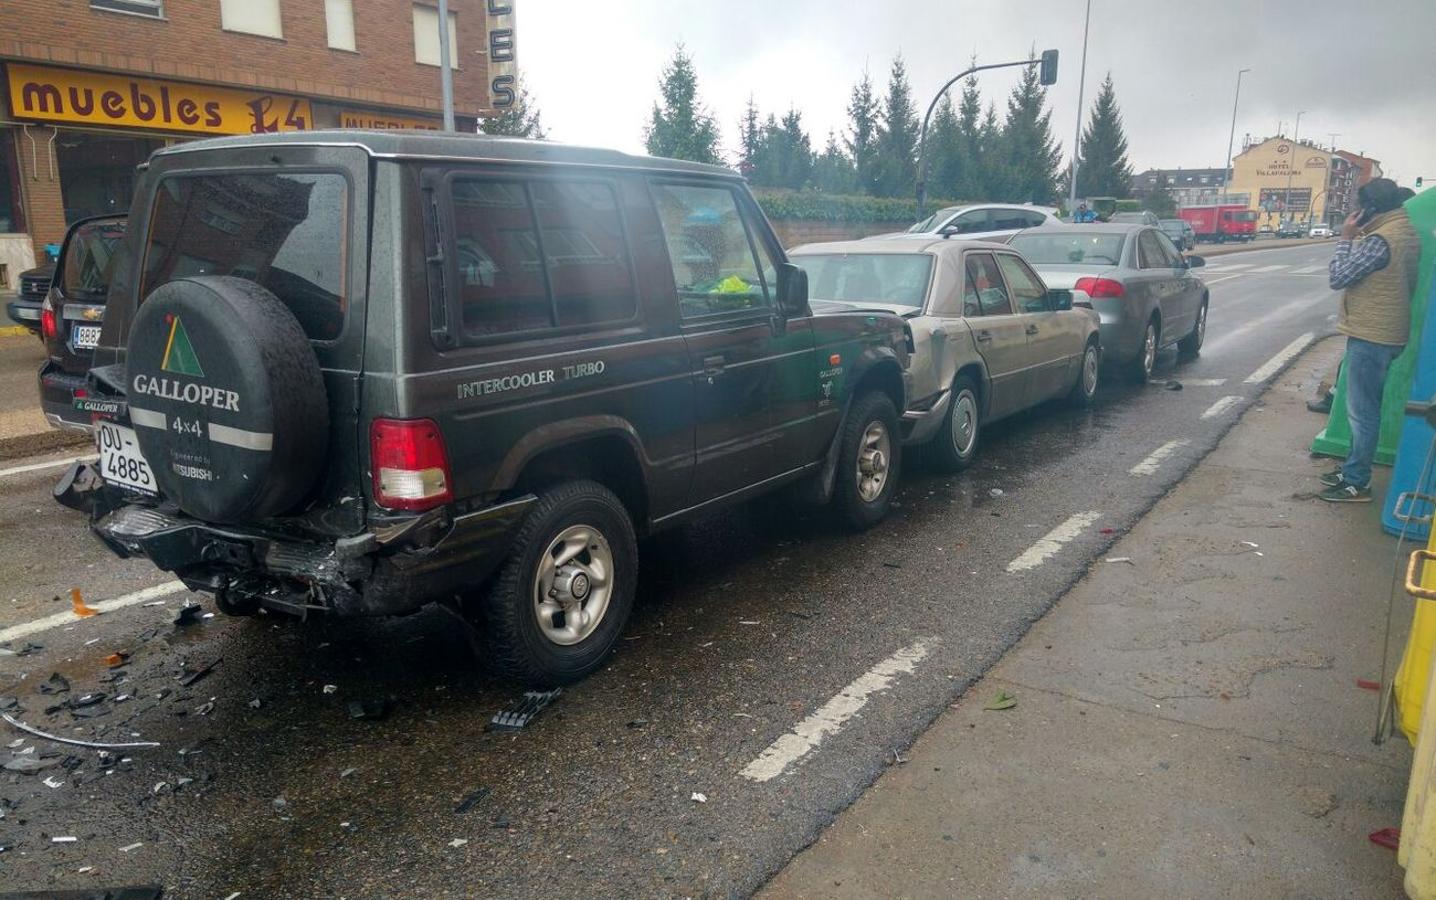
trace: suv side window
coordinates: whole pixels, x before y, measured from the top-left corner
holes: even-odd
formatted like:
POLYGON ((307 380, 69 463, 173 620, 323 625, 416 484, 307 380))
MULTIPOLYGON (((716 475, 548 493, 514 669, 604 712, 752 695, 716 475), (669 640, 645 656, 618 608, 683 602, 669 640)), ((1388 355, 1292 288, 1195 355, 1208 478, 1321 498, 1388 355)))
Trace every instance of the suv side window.
POLYGON ((1017 309, 1024 313, 1038 313, 1050 311, 1046 290, 1041 282, 1031 271, 1022 260, 1011 254, 997 254, 997 262, 1008 284, 1017 309))
POLYGON ((473 340, 501 334, 629 320, 636 314, 636 300, 622 224, 613 190, 607 183, 590 181, 527 181, 462 175, 451 180, 454 243, 457 260, 459 312, 464 338, 473 340))
POLYGON ((999 269, 991 253, 970 253, 966 255, 964 293, 964 316, 974 316, 1011 315, 1014 310, 999 269))
POLYGON ((708 315, 767 308, 768 294, 735 193, 727 187, 658 182, 652 184, 652 192, 668 251, 678 295, 681 316, 686 319, 708 315))
POLYGON ((989 224, 990 220, 990 210, 983 209, 970 211, 957 216, 949 225, 956 234, 976 233, 992 230, 989 224))

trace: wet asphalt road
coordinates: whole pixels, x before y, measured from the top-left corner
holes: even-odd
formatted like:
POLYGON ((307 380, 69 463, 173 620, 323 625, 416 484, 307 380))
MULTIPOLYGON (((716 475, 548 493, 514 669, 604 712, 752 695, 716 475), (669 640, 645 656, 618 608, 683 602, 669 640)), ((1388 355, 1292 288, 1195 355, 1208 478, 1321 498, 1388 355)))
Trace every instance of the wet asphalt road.
MULTIPOLYGON (((17 697, 24 720, 51 732, 100 740, 154 740, 161 748, 131 751, 106 765, 86 750, 35 775, 0 771, 0 890, 78 888, 156 882, 178 897, 376 897, 726 897, 747 895, 805 845, 1080 576, 1088 565, 1212 446, 1265 386, 1245 380, 1296 337, 1329 333, 1336 304, 1321 273, 1293 274, 1326 263, 1329 246, 1274 248, 1212 259, 1208 346, 1196 361, 1162 357, 1156 380, 1178 379, 1186 389, 1106 383, 1093 411, 1044 408, 990 428, 978 463, 961 477, 909 465, 894 516, 865 535, 845 534, 824 516, 764 499, 659 538, 644 546, 639 605, 618 653, 603 671, 564 694, 520 734, 486 733, 488 718, 514 700, 514 691, 477 671, 462 631, 439 610, 397 621, 296 623, 268 616, 171 624, 185 593, 12 640, 10 650, 43 645, 21 656, 0 656, 0 697, 17 697), (881 661, 913 645, 926 652, 810 753, 767 782, 739 774, 772 743, 881 661), (1060 524, 1082 513, 1071 539, 1031 568, 1009 573, 1007 566, 1060 524), (44 711, 59 701, 97 690, 108 695, 98 719, 44 711), (351 719, 346 704, 381 699, 393 710, 381 721, 351 719), (51 697, 36 690, 55 671, 70 680, 71 692, 51 697), (1183 441, 1144 475, 1129 470, 1171 441, 1183 441), (217 661, 209 676, 183 688, 174 675, 217 661), (128 665, 110 672, 103 658, 119 649, 131 653, 128 665), (1222 397, 1239 398, 1204 419, 1222 397)), ((67 609, 52 597, 78 584, 93 603, 168 580, 143 562, 113 560, 48 493, 59 468, 0 476, 0 630, 67 609)), ((25 740, 39 755, 59 750, 47 741, 25 740)), ((0 723, 0 742, 24 737, 0 723)))

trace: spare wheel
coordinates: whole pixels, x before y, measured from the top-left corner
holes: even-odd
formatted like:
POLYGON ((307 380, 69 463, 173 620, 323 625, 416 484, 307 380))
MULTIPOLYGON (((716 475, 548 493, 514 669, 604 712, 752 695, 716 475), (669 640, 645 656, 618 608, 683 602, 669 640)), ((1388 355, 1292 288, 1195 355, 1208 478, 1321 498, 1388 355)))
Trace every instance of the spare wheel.
POLYGON ((231 523, 278 515, 291 509, 306 496, 318 478, 328 446, 328 407, 322 374, 307 335, 289 308, 262 285, 234 277, 202 276, 172 280, 155 289, 138 308, 131 327, 127 361, 127 390, 131 420, 141 449, 163 494, 186 512, 203 520, 231 523))

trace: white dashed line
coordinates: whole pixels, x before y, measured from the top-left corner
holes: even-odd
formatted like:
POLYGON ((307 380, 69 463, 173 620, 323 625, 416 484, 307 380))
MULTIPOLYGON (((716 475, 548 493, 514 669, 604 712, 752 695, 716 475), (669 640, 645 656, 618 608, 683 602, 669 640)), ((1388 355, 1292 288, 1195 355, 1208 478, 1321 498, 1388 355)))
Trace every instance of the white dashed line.
POLYGON ((5 477, 70 465, 75 462, 86 461, 92 461, 96 458, 92 456, 83 456, 17 466, 0 470, 0 477, 5 477))
POLYGON ((896 652, 847 685, 825 704, 767 747, 739 773, 743 777, 759 782, 766 782, 782 774, 787 768, 812 752, 828 735, 836 732, 865 706, 872 694, 888 689, 896 676, 913 672, 938 641, 934 638, 923 638, 896 652))
MULTIPOLYGON (((92 608, 102 614, 171 595, 186 590, 182 582, 171 581, 116 598, 88 604, 92 608)), ((72 611, 62 612, 32 621, 0 629, 0 644, 83 620, 72 611)))
POLYGON ((1246 384, 1255 384, 1264 382, 1275 374, 1314 340, 1314 334, 1309 332, 1295 339, 1251 375, 1244 380, 1246 384))
POLYGON ((1163 462, 1177 450, 1190 442, 1186 440, 1174 440, 1163 445, 1129 470, 1129 474, 1133 476, 1145 476, 1155 474, 1163 462))
POLYGON ((1233 271, 1250 268, 1256 264, 1253 263, 1235 263, 1231 264, 1225 264, 1209 265, 1205 267, 1206 271, 1224 272, 1233 271))
POLYGON ((1239 403, 1243 399, 1239 396, 1224 396, 1211 405, 1208 409, 1201 414, 1201 419, 1208 419, 1213 418, 1222 414, 1239 403))
POLYGON ((1306 275, 1328 272, 1328 266, 1324 264, 1321 265, 1312 265, 1294 269, 1291 274, 1306 275))
POLYGON ((1006 570, 1009 574, 1030 570, 1040 565, 1060 551, 1063 546, 1077 537, 1101 516, 1096 510, 1073 515, 1051 531, 1018 557, 1008 564, 1006 570))
POLYGON ((1267 273, 1272 273, 1284 270, 1290 268, 1290 264, 1274 264, 1255 268, 1250 270, 1250 274, 1267 273))

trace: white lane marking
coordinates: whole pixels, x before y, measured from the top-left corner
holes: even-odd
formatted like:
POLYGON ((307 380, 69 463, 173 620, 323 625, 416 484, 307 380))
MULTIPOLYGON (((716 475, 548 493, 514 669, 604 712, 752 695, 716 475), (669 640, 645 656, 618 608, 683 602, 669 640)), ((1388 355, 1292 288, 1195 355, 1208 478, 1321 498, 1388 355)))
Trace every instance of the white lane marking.
POLYGON ((1148 456, 1129 470, 1129 474, 1133 476, 1145 476, 1155 474, 1162 463, 1176 451, 1190 442, 1186 440, 1173 440, 1159 447, 1148 456))
POLYGON ((936 638, 923 638, 897 651, 851 682, 821 707, 767 747, 739 773, 743 777, 759 782, 766 782, 780 775, 789 767, 816 749, 826 736, 837 731, 866 705, 871 695, 887 689, 897 675, 911 673, 937 642, 936 638))
POLYGON ((1222 378, 1215 379, 1188 379, 1182 380, 1183 384, 1188 387, 1218 387, 1224 385, 1228 379, 1222 378))
POLYGON ((1258 318, 1212 337, 1209 330, 1209 337, 1203 347, 1203 351, 1211 351, 1249 333, 1263 329, 1273 323, 1299 312, 1307 311, 1313 306, 1325 302, 1328 294, 1314 300, 1310 297, 1304 297, 1286 304, 1258 318))
POLYGON ((1219 263, 1215 265, 1209 265, 1205 267, 1207 271, 1214 271, 1223 272, 1234 271, 1253 267, 1255 263, 1235 263, 1229 264, 1223 263, 1219 263))
POLYGON ((1222 414, 1240 402, 1242 398, 1239 396, 1224 396, 1216 401, 1205 411, 1201 415, 1201 419, 1208 419, 1213 418, 1222 414))
POLYGON ((1328 266, 1323 264, 1321 265, 1312 265, 1306 266, 1292 270, 1292 274, 1305 275, 1309 274, 1324 273, 1328 272, 1328 266))
POLYGON ((1240 277, 1243 273, 1235 273, 1211 279, 1202 279, 1203 284, 1209 286, 1240 277))
POLYGON ((1299 336, 1244 380, 1248 384, 1255 384, 1263 382, 1272 376, 1314 340, 1314 333, 1308 332, 1299 336))
POLYGON ((81 456, 38 463, 28 464, 0 470, 0 478, 65 466, 82 461, 87 462, 95 460, 95 456, 81 456))
POLYGON ((1006 570, 1009 574, 1029 570, 1037 567, 1060 551, 1062 546, 1076 538, 1088 527, 1100 517, 1100 512, 1091 511, 1075 514, 1053 529, 1022 554, 1007 565, 1006 570))
MULTIPOLYGON (((171 581, 116 598, 89 604, 94 609, 101 613, 110 612, 187 590, 181 581, 171 581)), ((0 629, 0 644, 83 620, 72 611, 68 610, 39 619, 0 629)))
POLYGON ((1267 273, 1271 273, 1281 271, 1289 268, 1291 264, 1273 264, 1252 269, 1250 274, 1267 273))

